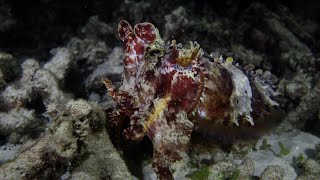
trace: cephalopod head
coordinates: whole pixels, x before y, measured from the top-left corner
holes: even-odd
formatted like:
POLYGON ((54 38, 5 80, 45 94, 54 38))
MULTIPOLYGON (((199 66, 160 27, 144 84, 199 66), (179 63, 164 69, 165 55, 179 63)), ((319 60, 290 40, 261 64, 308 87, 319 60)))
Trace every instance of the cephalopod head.
POLYGON ((199 66, 199 59, 202 55, 202 51, 199 45, 195 42, 191 42, 189 48, 184 48, 180 47, 173 41, 171 47, 171 51, 164 60, 162 69, 163 79, 167 79, 164 81, 170 84, 166 85, 167 91, 172 97, 172 104, 178 105, 180 110, 186 111, 189 113, 195 106, 199 100, 201 93, 203 89, 203 75, 201 70, 199 66))

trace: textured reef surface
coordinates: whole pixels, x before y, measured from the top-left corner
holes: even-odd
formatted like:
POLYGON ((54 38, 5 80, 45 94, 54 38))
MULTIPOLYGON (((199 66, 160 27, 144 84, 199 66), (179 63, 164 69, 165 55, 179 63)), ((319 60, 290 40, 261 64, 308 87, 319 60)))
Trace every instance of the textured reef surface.
POLYGON ((320 179, 320 59, 319 2, 285 1, 258 3, 250 1, 177 1, 103 0, 74 2, 66 1, 40 0, 27 2, 0 0, 0 179, 143 179, 147 180, 162 179, 288 179, 320 179))

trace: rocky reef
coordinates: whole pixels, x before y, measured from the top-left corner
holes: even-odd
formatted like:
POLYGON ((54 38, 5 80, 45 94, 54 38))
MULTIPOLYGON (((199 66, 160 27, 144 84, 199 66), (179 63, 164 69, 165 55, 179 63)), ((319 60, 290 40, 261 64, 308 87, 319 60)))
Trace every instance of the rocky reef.
POLYGON ((0 0, 0 179, 158 179, 281 179, 319 179, 320 159, 320 108, 320 91, 319 22, 320 18, 317 14, 319 3, 280 2, 258 3, 250 1, 202 1, 198 2, 162 1, 99 1, 78 3, 44 0, 24 2, 0 0), (121 29, 117 35, 119 21, 121 29))
POLYGON ((1 166, 0 175, 2 179, 32 179, 36 178, 53 179, 62 177, 66 178, 75 179, 90 177, 90 179, 95 179, 109 177, 113 179, 130 179, 131 176, 124 162, 120 157, 110 140, 105 128, 106 119, 103 111, 96 104, 90 103, 84 100, 79 100, 75 101, 69 101, 66 105, 65 110, 55 117, 47 130, 38 140, 24 144, 19 153, 17 154, 15 159, 1 166), (79 164, 77 167, 71 167, 75 164, 79 164))

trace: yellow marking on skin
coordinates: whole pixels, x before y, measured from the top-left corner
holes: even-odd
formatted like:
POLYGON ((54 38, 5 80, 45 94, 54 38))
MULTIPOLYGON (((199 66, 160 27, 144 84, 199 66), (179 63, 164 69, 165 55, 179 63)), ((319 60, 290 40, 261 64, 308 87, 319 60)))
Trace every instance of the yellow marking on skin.
POLYGON ((227 65, 228 64, 232 64, 233 60, 233 58, 232 57, 228 57, 226 60, 227 65))
POLYGON ((167 107, 170 100, 171 100, 171 96, 169 95, 168 95, 164 98, 162 98, 158 100, 155 104, 155 108, 151 115, 149 116, 147 120, 143 125, 144 131, 148 131, 147 130, 153 122, 157 120, 159 118, 160 114, 164 112, 167 107))
POLYGON ((179 56, 176 60, 178 65, 179 64, 181 66, 186 67, 190 65, 194 59, 198 59, 201 53, 201 49, 199 45, 196 43, 190 42, 190 49, 183 49, 179 50, 179 56))

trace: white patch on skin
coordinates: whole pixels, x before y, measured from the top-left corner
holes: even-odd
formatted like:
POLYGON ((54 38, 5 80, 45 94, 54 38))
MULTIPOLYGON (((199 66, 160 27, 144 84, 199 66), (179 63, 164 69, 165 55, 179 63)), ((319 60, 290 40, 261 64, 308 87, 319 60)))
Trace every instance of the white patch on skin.
POLYGON ((160 68, 160 70, 161 74, 165 74, 175 71, 175 69, 167 63, 164 67, 160 68))
POLYGON ((135 49, 134 51, 133 49, 129 55, 129 59, 135 59, 137 56, 135 49))
POLYGON ((199 116, 202 118, 206 118, 207 116, 206 112, 202 110, 200 110, 198 109, 199 116))
POLYGON ((143 42, 142 39, 138 37, 136 37, 137 41, 137 43, 142 44, 144 44, 144 40, 143 42))
POLYGON ((272 106, 279 106, 279 104, 271 99, 270 96, 276 96, 279 94, 275 92, 269 85, 265 85, 263 86, 256 77, 253 82, 256 85, 254 86, 258 89, 260 96, 261 94, 262 100, 263 102, 272 106))
POLYGON ((142 73, 144 65, 145 64, 144 61, 141 61, 139 65, 138 63, 138 70, 136 76, 137 81, 140 77, 140 76, 142 73))
POLYGON ((175 74, 173 76, 172 80, 172 84, 176 84, 178 80, 179 74, 179 72, 175 72, 175 74))
POLYGON ((153 29, 151 32, 151 34, 156 35, 156 33, 157 35, 156 30, 153 29))
POLYGON ((167 68, 161 68, 160 73, 164 75, 168 73, 168 72, 167 68))
POLYGON ((134 84, 135 80, 135 78, 131 76, 128 77, 124 76, 123 79, 122 85, 119 89, 119 91, 123 91, 127 92, 135 97, 136 93, 136 91, 133 84, 134 84))
POLYGON ((213 81, 208 81, 208 79, 204 85, 205 88, 208 89, 216 90, 217 87, 216 84, 213 83, 213 81))
POLYGON ((194 77, 195 73, 192 71, 185 71, 183 75, 189 77, 187 78, 192 78, 195 82, 195 75, 194 77))
POLYGON ((233 88, 232 94, 230 98, 230 105, 233 109, 231 113, 230 112, 231 120, 231 121, 235 123, 237 126, 239 125, 237 117, 244 115, 246 116, 246 120, 252 124, 253 125, 254 124, 251 115, 250 117, 250 113, 253 111, 251 105, 252 91, 248 77, 239 69, 231 64, 226 63, 222 63, 222 65, 231 75, 231 77, 233 88))
POLYGON ((134 67, 135 66, 131 63, 130 63, 126 65, 125 66, 126 69, 130 69, 134 67))
POLYGON ((158 142, 157 143, 161 142, 162 138, 161 132, 160 134, 158 131, 155 133, 154 140, 154 142, 158 142))
POLYGON ((246 119, 252 126, 254 125, 253 118, 249 115, 248 116, 247 114, 246 119))
POLYGON ((134 42, 127 45, 131 48, 128 49, 132 50, 127 53, 126 52, 126 56, 130 59, 134 61, 132 62, 136 62, 137 54, 134 48, 134 42))
POLYGON ((239 125, 239 123, 237 118, 234 117, 233 116, 231 121, 237 125, 238 127, 239 125))

